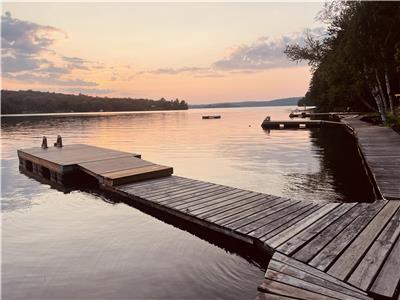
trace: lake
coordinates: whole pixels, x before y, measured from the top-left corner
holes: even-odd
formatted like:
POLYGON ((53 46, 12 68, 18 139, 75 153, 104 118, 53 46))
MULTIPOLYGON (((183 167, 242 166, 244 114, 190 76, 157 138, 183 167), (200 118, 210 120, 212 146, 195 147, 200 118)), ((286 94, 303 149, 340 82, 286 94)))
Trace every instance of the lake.
POLYGON ((2 291, 4 299, 203 299, 255 299, 257 286, 263 278, 264 268, 252 256, 205 235, 195 234, 152 216, 138 209, 88 191, 62 192, 19 173, 16 149, 39 146, 43 135, 47 135, 50 145, 60 133, 65 144, 82 143, 142 154, 142 158, 156 163, 173 166, 176 175, 212 182, 279 196, 317 201, 372 201, 374 197, 372 188, 366 175, 353 138, 342 129, 282 130, 266 131, 261 128, 261 123, 268 114, 273 119, 287 119, 292 107, 213 109, 183 111, 128 113, 109 113, 69 115, 2 117, 2 220, 3 224, 2 267, 2 291), (220 114, 223 118, 214 120, 202 120, 202 115, 220 114))

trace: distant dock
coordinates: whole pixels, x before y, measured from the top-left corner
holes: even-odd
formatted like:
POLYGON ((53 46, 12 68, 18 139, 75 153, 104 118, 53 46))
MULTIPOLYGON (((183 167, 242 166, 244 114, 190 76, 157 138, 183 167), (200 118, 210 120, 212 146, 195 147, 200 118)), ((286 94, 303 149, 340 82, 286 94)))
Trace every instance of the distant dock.
POLYGON ((385 167, 392 158, 398 168, 399 151, 388 146, 387 153, 380 156, 374 150, 379 151, 381 145, 368 138, 368 134, 379 134, 379 142, 392 143, 397 147, 400 137, 385 131, 374 132, 373 126, 364 130, 359 122, 349 120, 342 124, 352 129, 358 138, 360 148, 367 163, 373 163, 369 167, 384 198, 371 203, 337 203, 300 201, 172 175, 173 171, 171 167, 155 164, 141 159, 139 154, 128 153, 80 144, 43 149, 39 147, 17 150, 21 169, 57 184, 66 184, 69 180, 89 176, 99 187, 128 200, 136 202, 199 227, 214 231, 262 250, 267 261, 272 256, 263 282, 259 287, 258 299, 315 299, 361 299, 365 300, 377 297, 384 299, 397 299, 400 279, 400 196, 399 190, 400 174, 392 170, 379 167, 379 160, 385 167))
POLYGON ((291 118, 306 118, 325 117, 332 119, 340 116, 357 115, 362 114, 359 112, 331 112, 321 113, 315 112, 312 110, 307 110, 305 111, 294 111, 289 114, 290 119, 291 118))
POLYGON ((271 120, 267 118, 262 122, 261 127, 264 129, 302 129, 315 128, 319 128, 323 126, 340 125, 340 126, 344 125, 343 123, 339 122, 320 120, 271 120))

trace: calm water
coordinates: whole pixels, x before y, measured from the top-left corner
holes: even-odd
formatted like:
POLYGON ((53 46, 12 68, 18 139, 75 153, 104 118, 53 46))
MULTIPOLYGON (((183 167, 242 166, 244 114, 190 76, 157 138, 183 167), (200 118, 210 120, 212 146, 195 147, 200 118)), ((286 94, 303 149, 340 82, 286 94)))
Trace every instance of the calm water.
POLYGON ((195 110, 176 112, 37 117, 15 117, 2 119, 2 273, 2 291, 4 299, 188 299, 254 299, 257 285, 263 278, 263 269, 244 254, 236 254, 234 248, 194 235, 151 216, 133 207, 83 191, 76 191, 65 194, 27 177, 18 171, 17 148, 40 146, 42 135, 47 135, 51 143, 58 133, 62 135, 64 143, 84 143, 142 154, 144 159, 174 167, 174 174, 297 199, 340 201, 370 201, 373 197, 372 190, 362 168, 354 143, 350 136, 339 130, 263 131, 259 125, 267 114, 274 119, 287 119, 290 107, 275 108, 195 110), (201 120, 203 114, 222 114, 221 120, 201 120))

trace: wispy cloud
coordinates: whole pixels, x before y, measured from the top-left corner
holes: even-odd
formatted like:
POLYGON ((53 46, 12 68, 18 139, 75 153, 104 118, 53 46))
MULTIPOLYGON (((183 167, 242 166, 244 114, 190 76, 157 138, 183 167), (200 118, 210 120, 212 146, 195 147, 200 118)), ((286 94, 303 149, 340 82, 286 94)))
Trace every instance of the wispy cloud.
POLYGON ((48 85, 63 86, 98 86, 98 83, 94 82, 87 81, 80 79, 74 79, 62 78, 57 74, 40 74, 40 75, 33 73, 27 73, 17 74, 3 73, 3 77, 11 79, 28 83, 40 83, 48 85))
POLYGON ((109 94, 113 92, 113 90, 109 89, 86 88, 64 88, 63 91, 69 93, 78 94, 76 93, 87 94, 96 94, 98 95, 109 94))
POLYGON ((12 17, 10 11, 1 16, 2 33, 1 31, 2 49, 2 65, 3 77, 20 81, 31 83, 38 83, 50 85, 69 86, 97 86, 97 83, 88 81, 78 78, 72 78, 71 74, 73 70, 88 71, 92 68, 103 68, 102 64, 77 57, 71 57, 60 55, 53 50, 55 43, 60 40, 68 38, 68 34, 60 29, 50 26, 42 25, 12 17))
POLYGON ((179 68, 160 68, 153 70, 138 72, 139 76, 141 74, 150 74, 169 75, 174 75, 184 73, 203 73, 209 71, 209 68, 197 67, 183 67, 179 68))
MULTIPOLYGON (((210 66, 204 67, 191 67, 169 68, 161 68, 139 72, 136 75, 150 74, 163 75, 175 75, 185 73, 191 74, 195 77, 224 77, 226 72, 233 73, 253 73, 271 69, 291 67, 296 65, 288 59, 284 53, 287 45, 292 44, 304 44, 304 33, 292 33, 276 38, 265 36, 259 38, 251 44, 246 44, 232 47, 228 55, 214 62, 210 66)), ((311 30, 310 34, 318 36, 323 34, 324 30, 321 26, 311 30)))
MULTIPOLYGON (((261 37, 251 44, 237 46, 224 58, 217 61, 212 64, 212 67, 217 70, 232 71, 244 71, 242 72, 265 70, 277 68, 293 67, 295 65, 286 56, 284 53, 286 46, 290 44, 304 44, 304 33, 293 33, 295 34, 284 35, 278 38, 272 38, 267 36, 261 37)), ((324 29, 320 27, 312 30, 311 34, 321 35, 324 29)))

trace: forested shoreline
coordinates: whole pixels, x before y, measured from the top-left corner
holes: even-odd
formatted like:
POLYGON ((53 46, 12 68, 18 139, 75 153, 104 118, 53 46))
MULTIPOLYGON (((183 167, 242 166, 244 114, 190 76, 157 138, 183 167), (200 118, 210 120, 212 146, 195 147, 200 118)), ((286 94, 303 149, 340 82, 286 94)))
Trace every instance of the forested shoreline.
POLYGON ((300 100, 299 105, 315 105, 319 111, 355 110, 368 111, 375 111, 380 117, 383 123, 399 122, 399 101, 395 95, 400 93, 400 2, 368 1, 334 1, 326 4, 323 10, 319 14, 318 19, 327 25, 327 31, 321 36, 314 36, 306 33, 304 45, 288 45, 285 52, 290 59, 296 62, 307 61, 312 68, 312 77, 308 91, 304 98, 300 100))
POLYGON ((33 91, 29 90, 25 91, 21 91, 1 90, 1 114, 45 113, 85 112, 89 112, 108 111, 112 112, 119 111, 144 111, 167 110, 184 110, 188 109, 187 103, 183 100, 167 100, 163 98, 159 100, 143 99, 121 98, 95 97, 81 94, 77 95, 57 93, 33 91))

